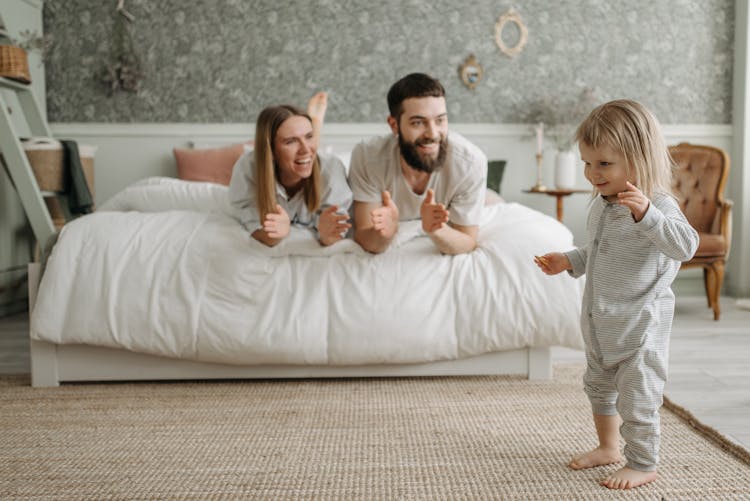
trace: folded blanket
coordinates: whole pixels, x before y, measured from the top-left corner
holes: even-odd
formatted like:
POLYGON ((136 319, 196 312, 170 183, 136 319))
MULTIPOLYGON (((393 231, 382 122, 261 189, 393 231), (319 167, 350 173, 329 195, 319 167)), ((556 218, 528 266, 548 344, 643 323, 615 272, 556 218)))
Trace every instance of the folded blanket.
POLYGON ((60 140, 63 147, 65 171, 68 179, 66 184, 69 188, 68 195, 68 205, 71 213, 76 214, 87 214, 92 212, 93 204, 93 199, 84 175, 83 168, 81 162, 77 142, 70 140, 60 140))

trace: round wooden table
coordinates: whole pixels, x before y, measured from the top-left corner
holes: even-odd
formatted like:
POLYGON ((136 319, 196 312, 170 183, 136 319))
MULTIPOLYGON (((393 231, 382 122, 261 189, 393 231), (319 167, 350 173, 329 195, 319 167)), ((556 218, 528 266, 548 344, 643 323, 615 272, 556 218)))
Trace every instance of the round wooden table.
POLYGON ((556 215, 558 221, 562 222, 563 216, 563 198, 576 193, 591 193, 591 189, 560 189, 548 188, 536 189, 532 188, 532 189, 523 190, 524 193, 543 194, 556 197, 556 215))

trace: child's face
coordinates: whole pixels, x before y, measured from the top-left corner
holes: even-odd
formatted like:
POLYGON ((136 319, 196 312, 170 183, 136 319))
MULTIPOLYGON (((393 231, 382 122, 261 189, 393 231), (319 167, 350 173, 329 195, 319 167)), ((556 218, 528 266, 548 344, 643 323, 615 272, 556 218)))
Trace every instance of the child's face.
POLYGON ((584 174, 587 179, 600 194, 610 201, 616 200, 618 193, 627 190, 626 185, 628 181, 635 184, 630 173, 631 171, 624 156, 618 151, 608 146, 603 146, 596 148, 581 142, 579 146, 581 157, 585 164, 584 174))

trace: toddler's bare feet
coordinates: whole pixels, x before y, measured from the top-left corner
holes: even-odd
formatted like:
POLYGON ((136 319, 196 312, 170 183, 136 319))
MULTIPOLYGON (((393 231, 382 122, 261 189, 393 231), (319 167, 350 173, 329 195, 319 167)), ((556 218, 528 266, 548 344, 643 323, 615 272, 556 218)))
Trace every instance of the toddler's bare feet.
POLYGON ((624 467, 619 470, 600 482, 600 484, 611 489, 631 489, 651 482, 656 480, 658 476, 656 471, 640 471, 631 469, 627 467, 624 467))
POLYGON ((598 447, 584 454, 575 457, 569 462, 568 466, 574 470, 585 469, 603 465, 613 464, 622 461, 622 457, 618 449, 611 449, 598 447))

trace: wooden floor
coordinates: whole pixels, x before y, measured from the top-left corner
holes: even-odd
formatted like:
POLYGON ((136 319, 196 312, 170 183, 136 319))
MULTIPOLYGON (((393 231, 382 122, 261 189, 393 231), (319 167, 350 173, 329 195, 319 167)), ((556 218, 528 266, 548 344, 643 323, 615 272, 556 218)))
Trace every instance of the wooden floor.
MULTIPOLYGON (((678 297, 670 353, 670 378, 665 393, 675 403, 687 409, 703 423, 716 429, 724 435, 750 450, 750 305, 738 305, 733 298, 722 298, 722 316, 720 321, 715 322, 702 297, 678 297)), ((0 319, 0 374, 29 373, 28 314, 20 314, 0 319)), ((561 348, 554 348, 552 353, 554 362, 584 361, 582 352, 561 348)))

